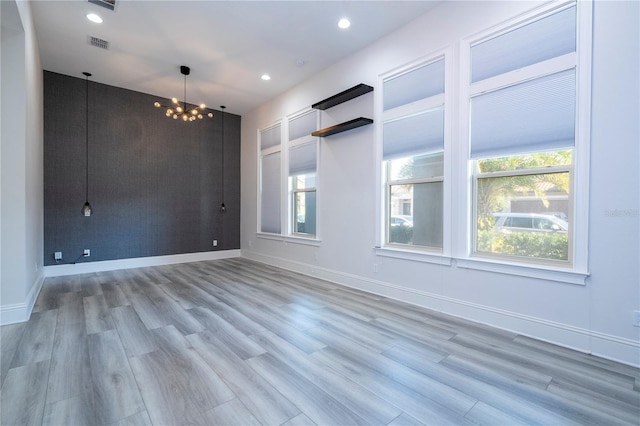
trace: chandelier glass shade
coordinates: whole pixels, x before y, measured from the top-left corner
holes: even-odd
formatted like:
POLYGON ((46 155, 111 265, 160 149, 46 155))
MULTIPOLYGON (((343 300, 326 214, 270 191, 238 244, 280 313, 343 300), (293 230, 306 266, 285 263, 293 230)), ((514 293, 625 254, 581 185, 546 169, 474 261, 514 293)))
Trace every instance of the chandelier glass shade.
POLYGON ((171 99, 171 105, 164 105, 160 102, 156 101, 153 105, 157 108, 165 108, 166 110, 165 115, 170 118, 183 120, 184 121, 194 121, 198 119, 202 119, 206 116, 213 119, 213 112, 208 112, 205 104, 203 103, 199 105, 194 104, 190 104, 187 102, 186 91, 186 79, 190 72, 190 67, 182 65, 180 69, 181 74, 184 75, 184 102, 179 101, 176 97, 171 99))

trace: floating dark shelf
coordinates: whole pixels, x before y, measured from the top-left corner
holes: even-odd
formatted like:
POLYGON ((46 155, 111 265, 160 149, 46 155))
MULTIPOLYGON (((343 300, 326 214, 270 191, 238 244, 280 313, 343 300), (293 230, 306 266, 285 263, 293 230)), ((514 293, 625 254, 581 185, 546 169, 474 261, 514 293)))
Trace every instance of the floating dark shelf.
POLYGON ((350 100, 374 90, 374 88, 362 83, 344 91, 312 105, 312 109, 325 110, 342 103, 350 100))
POLYGON ((372 119, 361 117, 355 119, 326 128, 312 132, 312 136, 324 137, 329 136, 373 123, 372 119))

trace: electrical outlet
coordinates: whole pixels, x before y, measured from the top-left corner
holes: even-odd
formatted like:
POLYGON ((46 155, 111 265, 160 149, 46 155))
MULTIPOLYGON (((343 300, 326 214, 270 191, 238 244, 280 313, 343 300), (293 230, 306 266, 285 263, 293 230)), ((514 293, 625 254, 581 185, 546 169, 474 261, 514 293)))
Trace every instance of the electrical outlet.
POLYGON ((91 256, 91 252, 90 249, 84 249, 83 254, 84 257, 89 257, 91 256))
POLYGON ((58 261, 61 260, 62 260, 62 252, 59 251, 54 253, 54 260, 58 261))
POLYGON ((633 313, 633 326, 640 327, 640 310, 635 310, 633 313))
POLYGON ((213 246, 216 247, 217 247, 218 243, 218 242, 215 238, 213 241, 213 246))
POLYGON ((377 263, 373 263, 373 271, 374 273, 378 273, 379 271, 379 264, 377 263))

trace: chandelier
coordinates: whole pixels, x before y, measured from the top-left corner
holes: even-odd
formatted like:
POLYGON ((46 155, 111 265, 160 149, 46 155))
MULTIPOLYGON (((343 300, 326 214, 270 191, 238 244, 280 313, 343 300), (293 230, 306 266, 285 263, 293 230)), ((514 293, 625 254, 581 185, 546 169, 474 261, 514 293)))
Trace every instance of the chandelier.
MULTIPOLYGON (((190 72, 190 67, 182 65, 180 69, 181 74, 184 75, 184 102, 181 103, 176 97, 172 98, 171 101, 172 105, 163 105, 157 101, 153 105, 158 108, 162 107, 167 109, 166 110, 165 116, 175 119, 181 119, 186 122, 189 121, 194 121, 197 119, 203 119, 205 114, 206 106, 204 103, 197 105, 187 103, 186 90, 186 79, 190 72)), ((209 118, 213 118, 213 112, 206 113, 209 118)))

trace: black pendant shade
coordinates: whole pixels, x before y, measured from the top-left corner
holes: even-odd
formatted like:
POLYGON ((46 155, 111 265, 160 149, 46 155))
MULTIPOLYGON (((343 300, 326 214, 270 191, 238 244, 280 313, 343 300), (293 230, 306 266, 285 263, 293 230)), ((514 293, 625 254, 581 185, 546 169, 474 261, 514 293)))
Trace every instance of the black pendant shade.
POLYGON ((87 217, 91 216, 92 212, 92 209, 90 204, 87 200, 82 208, 82 212, 83 216, 87 217))
POLYGON ((87 72, 83 72, 86 78, 86 139, 85 137, 86 145, 86 180, 85 184, 86 192, 86 201, 82 208, 81 212, 84 217, 90 217, 92 213, 92 208, 88 200, 89 174, 89 112, 89 78, 91 74, 87 72))

